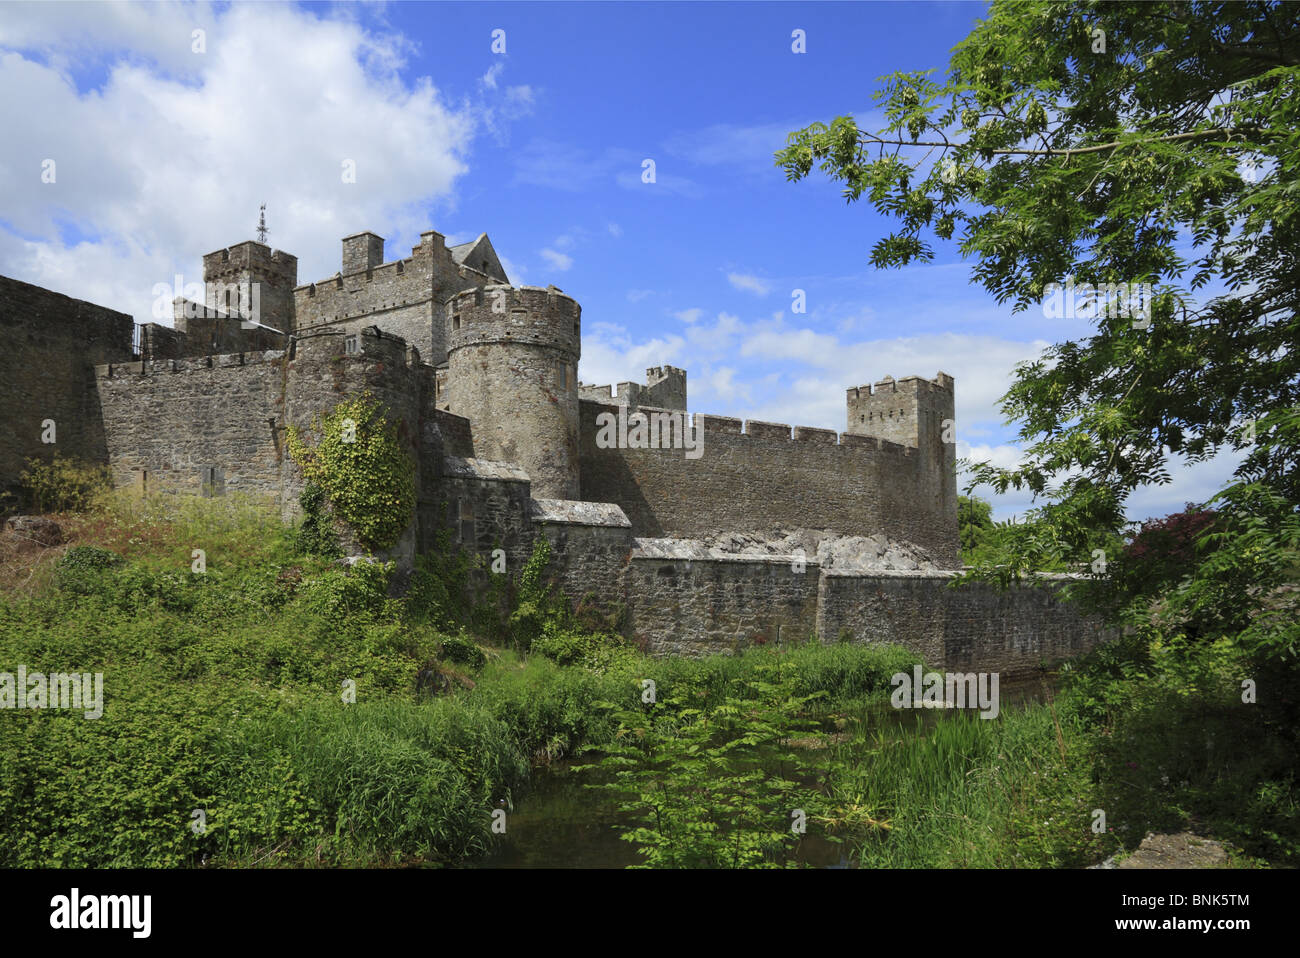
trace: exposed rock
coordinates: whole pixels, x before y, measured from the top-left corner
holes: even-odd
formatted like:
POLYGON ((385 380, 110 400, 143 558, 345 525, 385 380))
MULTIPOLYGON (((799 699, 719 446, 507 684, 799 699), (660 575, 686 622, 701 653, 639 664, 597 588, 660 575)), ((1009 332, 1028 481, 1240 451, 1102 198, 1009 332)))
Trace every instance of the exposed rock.
POLYGON ((842 571, 896 570, 905 571, 931 571, 939 568, 926 550, 907 542, 893 539, 881 534, 866 537, 841 535, 806 529, 780 529, 769 534, 757 533, 719 533, 700 539, 704 546, 717 552, 755 556, 788 556, 800 554, 818 561, 823 569, 838 569, 842 571))
POLYGON ((19 515, 11 517, 6 521, 6 528, 11 534, 48 546, 59 545, 65 540, 60 526, 53 520, 44 517, 19 515))
POLYGON ((1100 864, 1089 867, 1097 869, 1143 869, 1210 868, 1226 867, 1228 860, 1227 852, 1222 843, 1186 832, 1171 834, 1148 833, 1137 850, 1127 857, 1113 856, 1100 864))

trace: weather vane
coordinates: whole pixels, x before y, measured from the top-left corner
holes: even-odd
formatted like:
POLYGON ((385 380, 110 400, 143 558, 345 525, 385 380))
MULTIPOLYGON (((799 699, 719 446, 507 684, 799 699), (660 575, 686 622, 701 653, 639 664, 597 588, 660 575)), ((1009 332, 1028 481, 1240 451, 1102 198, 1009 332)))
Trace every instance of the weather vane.
POLYGON ((266 205, 264 202, 260 207, 259 223, 257 230, 259 241, 265 245, 268 232, 265 221, 265 215, 266 205))

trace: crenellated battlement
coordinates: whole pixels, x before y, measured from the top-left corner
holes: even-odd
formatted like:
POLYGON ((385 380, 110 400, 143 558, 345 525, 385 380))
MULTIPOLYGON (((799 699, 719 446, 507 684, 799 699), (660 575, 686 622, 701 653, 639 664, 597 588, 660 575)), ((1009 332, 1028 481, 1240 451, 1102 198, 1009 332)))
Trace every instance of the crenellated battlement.
POLYGON ((145 359, 119 363, 99 364, 95 366, 96 378, 103 379, 136 378, 154 376, 179 374, 217 369, 259 365, 278 362, 286 355, 286 350, 280 349, 229 353, 187 358, 165 359, 145 359))
POLYGON ((616 417, 623 414, 631 425, 634 417, 644 415, 651 424, 658 422, 666 424, 683 417, 688 428, 703 431, 706 450, 709 436, 727 436, 755 442, 755 449, 768 444, 806 443, 848 447, 894 458, 901 462, 912 459, 916 452, 914 448, 884 439, 811 426, 796 426, 696 412, 690 413, 677 409, 641 406, 630 412, 622 403, 590 399, 584 396, 581 401, 583 422, 593 421, 598 414, 607 413, 616 417))
POLYGON ((925 394, 932 393, 954 393, 954 377, 940 371, 934 379, 930 380, 917 376, 907 376, 896 380, 890 375, 872 385, 868 384, 849 388, 846 393, 851 400, 869 397, 881 392, 894 394, 901 393, 925 394))
POLYGON ((932 381, 913 375, 896 380, 888 376, 872 385, 865 385, 848 389, 846 395, 847 431, 851 433, 874 436, 914 447, 931 449, 942 448, 944 424, 954 419, 954 378, 940 371, 932 381))
POLYGON ((575 361, 580 354, 580 334, 581 308, 577 301, 553 286, 545 288, 532 286, 515 287, 501 284, 493 284, 459 292, 450 298, 446 306, 449 353, 469 345, 493 343, 525 344, 550 347, 562 352, 575 361))
POLYGON ((296 282, 298 261, 296 256, 281 250, 274 250, 264 244, 250 240, 205 254, 203 258, 205 279, 226 275, 242 270, 258 270, 287 280, 291 286, 296 282))
POLYGON ((580 384, 579 389, 581 399, 601 402, 613 402, 633 408, 640 407, 651 407, 665 409, 686 410, 687 403, 686 370, 666 365, 647 368, 645 384, 623 382, 617 383, 617 394, 613 385, 598 385, 580 384))

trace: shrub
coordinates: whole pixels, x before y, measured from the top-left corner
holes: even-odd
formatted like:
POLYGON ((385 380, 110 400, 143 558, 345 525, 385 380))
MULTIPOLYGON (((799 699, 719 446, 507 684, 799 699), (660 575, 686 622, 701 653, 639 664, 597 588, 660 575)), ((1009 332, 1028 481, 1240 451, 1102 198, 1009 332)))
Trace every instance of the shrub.
POLYGON ((36 511, 82 511, 90 508, 98 495, 111 487, 111 477, 107 467, 56 456, 48 463, 35 458, 26 459, 27 467, 19 474, 20 483, 36 511))
POLYGON ((111 551, 92 546, 74 546, 61 557, 56 566, 56 576, 60 588, 73 593, 88 594, 99 589, 105 572, 121 565, 124 561, 123 557, 111 551))
POLYGON ((461 633, 443 638, 440 647, 440 657, 452 662, 468 666, 473 669, 482 668, 486 661, 486 656, 482 649, 467 635, 461 633))
POLYGON ((328 497, 336 515, 351 527, 364 547, 381 550, 394 544, 410 522, 415 506, 415 467, 400 438, 396 424, 386 417, 383 407, 372 395, 362 394, 342 402, 322 419, 313 420, 312 429, 320 438, 313 448, 294 427, 287 431, 289 453, 300 466, 307 482, 316 486, 328 497))
POLYGON ((387 593, 395 563, 358 562, 345 569, 332 568, 312 578, 305 580, 299 585, 297 602, 307 611, 336 626, 340 627, 353 620, 369 621, 386 614, 396 617, 398 603, 389 601, 387 593))

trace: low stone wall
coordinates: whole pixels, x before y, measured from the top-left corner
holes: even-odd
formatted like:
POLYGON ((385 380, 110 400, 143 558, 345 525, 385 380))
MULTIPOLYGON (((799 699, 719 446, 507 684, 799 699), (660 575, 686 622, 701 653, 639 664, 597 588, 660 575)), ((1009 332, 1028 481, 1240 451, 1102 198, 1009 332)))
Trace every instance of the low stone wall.
POLYGON ((444 529, 450 529, 452 546, 482 557, 485 569, 490 568, 493 550, 500 548, 506 552, 506 573, 515 579, 531 552, 535 531, 530 516, 530 482, 526 473, 510 464, 475 459, 445 456, 442 473, 427 501, 421 503, 419 552, 438 550, 438 533, 444 529))
POLYGON ((753 645, 803 642, 816 630, 819 565, 810 560, 799 572, 790 557, 755 557, 721 553, 688 541, 638 539, 627 570, 627 592, 631 606, 628 632, 652 654, 671 654, 695 657, 721 652, 734 652, 753 645))
POLYGON ((968 583, 951 589, 956 572, 844 572, 821 568, 816 560, 807 560, 801 569, 794 557, 726 554, 690 540, 637 539, 623 577, 630 610, 628 633, 651 653, 697 656, 738 651, 751 645, 804 642, 814 635, 822 641, 901 645, 920 655, 928 666, 944 670, 994 672, 1017 677, 1086 653, 1110 637, 1100 622, 1086 616, 1058 595, 1066 577, 1050 577, 1003 592, 986 583, 968 583))
POLYGON ((973 582, 951 588, 956 572, 892 572, 858 573, 827 571, 821 576, 817 630, 825 642, 846 637, 858 643, 903 645, 923 657, 928 666, 951 671, 998 672, 1005 676, 1022 675, 1086 653, 1109 637, 1102 625, 1059 598, 1058 592, 1066 577, 1044 577, 1037 583, 1000 591, 990 584, 973 582))
POLYGON ((545 536, 551 548, 550 572, 556 587, 576 605, 585 601, 593 603, 606 613, 615 613, 626 607, 624 576, 633 545, 631 523, 621 509, 616 505, 563 500, 539 499, 531 502, 531 518, 538 533, 545 536))

